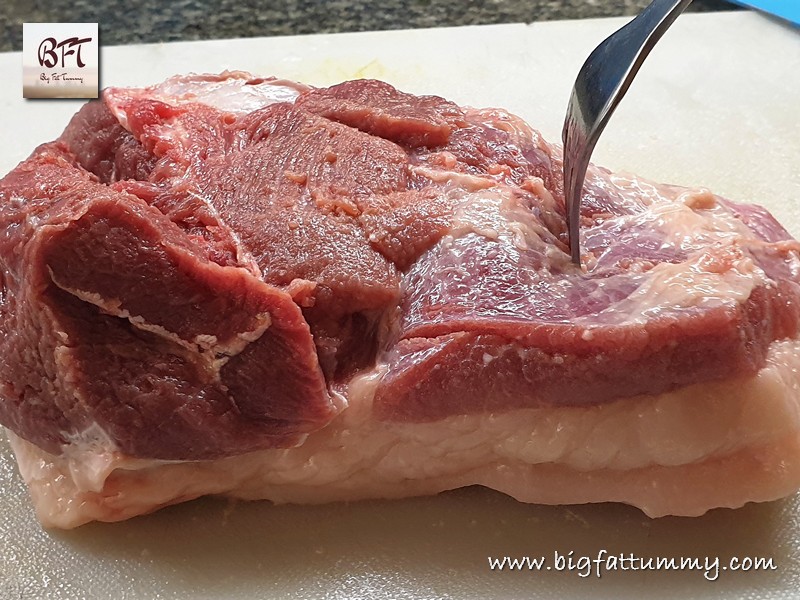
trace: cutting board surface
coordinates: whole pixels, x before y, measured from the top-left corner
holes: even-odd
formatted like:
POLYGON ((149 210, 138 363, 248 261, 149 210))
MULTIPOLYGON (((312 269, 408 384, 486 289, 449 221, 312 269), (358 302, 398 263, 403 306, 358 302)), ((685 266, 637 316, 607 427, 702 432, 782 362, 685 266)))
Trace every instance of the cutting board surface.
MULTIPOLYGON (((118 524, 92 524, 71 532, 43 532, 34 517, 8 446, 0 441, 0 598, 502 598, 596 597, 601 598, 793 598, 800 589, 800 497, 735 510, 716 510, 700 518, 648 519, 635 509, 617 505, 547 507, 524 505, 486 489, 468 488, 429 498, 304 507, 205 499, 118 524), (753 556, 773 558, 776 571, 720 572, 717 581, 707 581, 703 571, 612 572, 584 577, 577 572, 491 572, 488 556, 545 556, 552 562, 555 553, 595 557, 600 550, 639 556, 722 558, 753 556)), ((683 15, 651 55, 596 150, 594 162, 661 181, 707 187, 734 200, 764 204, 800 238, 800 31, 752 13, 683 15)), ((464 105, 504 107, 522 116, 549 139, 557 141, 571 84, 588 51, 625 21, 614 19, 462 28, 186 43, 102 49, 102 86, 151 84, 175 73, 240 69, 322 85, 359 77, 381 78, 409 92, 440 94, 464 105)), ((13 53, 0 55, 2 130, 0 172, 5 173, 41 143, 57 137, 80 101, 24 101, 21 97, 21 57, 13 53)))

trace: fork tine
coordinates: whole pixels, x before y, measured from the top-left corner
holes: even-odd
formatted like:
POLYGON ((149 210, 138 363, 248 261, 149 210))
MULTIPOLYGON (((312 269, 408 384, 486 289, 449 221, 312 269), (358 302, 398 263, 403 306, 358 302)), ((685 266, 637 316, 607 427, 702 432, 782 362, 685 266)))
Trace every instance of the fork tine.
POLYGON ((580 205, 585 175, 594 148, 606 124, 617 105, 626 92, 642 63, 652 48, 681 12, 690 4, 692 0, 653 0, 638 16, 607 38, 592 51, 579 72, 572 90, 562 132, 564 188, 569 250, 572 261, 580 267, 580 240, 579 235, 580 205))

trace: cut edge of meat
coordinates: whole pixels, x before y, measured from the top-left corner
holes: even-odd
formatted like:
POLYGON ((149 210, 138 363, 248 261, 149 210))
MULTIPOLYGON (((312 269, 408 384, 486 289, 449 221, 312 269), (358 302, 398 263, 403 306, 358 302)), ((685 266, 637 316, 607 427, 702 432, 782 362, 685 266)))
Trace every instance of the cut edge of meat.
MULTIPOLYGON (((14 231, 24 242, 2 260, 27 273, 24 280, 14 277, 8 283, 21 307, 15 311, 16 334, 3 337, 4 373, 18 373, 3 389, 3 416, 22 435, 54 452, 78 431, 96 423, 121 450, 133 455, 167 459, 209 459, 270 447, 296 445, 310 431, 324 426, 343 406, 341 398, 333 399, 325 384, 310 331, 300 309, 288 293, 262 281, 246 269, 219 265, 205 258, 174 223, 140 199, 97 182, 95 178, 71 165, 61 153, 61 146, 53 144, 14 172, 20 179, 46 177, 50 168, 58 180, 36 188, 41 196, 29 199, 30 210, 14 231), (151 380, 158 372, 165 378, 163 406, 152 403, 160 384, 151 380), (54 414, 33 418, 39 405, 53 407, 54 414), (36 388, 37 379, 51 381, 58 391, 36 388), (234 393, 231 378, 242 381, 234 393)), ((19 215, 7 209, 8 218, 17 219, 19 215)))

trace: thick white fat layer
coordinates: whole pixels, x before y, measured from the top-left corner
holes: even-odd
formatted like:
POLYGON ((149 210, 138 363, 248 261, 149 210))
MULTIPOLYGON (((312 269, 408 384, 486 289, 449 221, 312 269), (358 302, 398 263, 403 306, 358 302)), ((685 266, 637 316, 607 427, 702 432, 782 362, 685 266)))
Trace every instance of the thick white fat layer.
POLYGON ((800 487, 800 340, 773 343, 766 366, 754 377, 700 384, 656 396, 643 396, 589 408, 550 408, 514 410, 506 413, 452 417, 435 423, 399 424, 377 422, 371 418, 371 396, 380 373, 356 379, 349 393, 350 405, 328 428, 310 435, 302 447, 264 451, 217 461, 172 463, 131 459, 93 447, 97 455, 87 461, 86 451, 54 457, 9 433, 23 476, 29 485, 41 521, 47 525, 70 528, 91 520, 119 520, 206 494, 224 494, 241 498, 306 503, 428 494, 475 483, 494 487, 525 501, 552 503, 618 501, 636 505, 652 515, 675 514, 696 515, 718 506, 739 506, 745 502, 775 499, 800 487), (685 477, 697 482, 680 486, 685 477))

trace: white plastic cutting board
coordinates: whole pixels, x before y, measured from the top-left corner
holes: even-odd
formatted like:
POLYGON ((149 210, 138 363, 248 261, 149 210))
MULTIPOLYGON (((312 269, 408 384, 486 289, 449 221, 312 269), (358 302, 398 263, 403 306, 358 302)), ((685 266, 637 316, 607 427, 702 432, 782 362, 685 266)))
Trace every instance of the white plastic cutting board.
MULTIPOLYGON (((202 500, 120 524, 92 524, 71 532, 45 532, 37 525, 8 447, 0 442, 0 598, 446 598, 753 598, 800 598, 800 497, 736 510, 717 510, 701 518, 648 519, 636 510, 623 506, 541 507, 520 504, 495 492, 472 488, 430 498, 308 507, 202 500), (595 556, 602 548, 617 554, 671 557, 757 556, 775 559, 776 571, 739 573, 723 572, 711 583, 698 571, 617 572, 583 578, 575 572, 492 572, 487 556, 547 556, 551 562, 556 552, 595 556)), ((648 60, 597 149, 595 162, 662 181, 706 186, 737 201, 760 201, 800 237, 800 31, 751 13, 683 15, 648 60)), ((353 77, 380 77, 410 92, 439 94, 463 104, 506 107, 524 117, 549 139, 557 139, 572 81, 589 50, 624 21, 605 20, 173 44, 106 48, 101 57, 103 86, 149 84, 178 72, 242 69, 325 85, 353 77)), ((41 142, 55 138, 79 104, 72 101, 22 101, 20 54, 0 55, 2 132, 0 171, 6 172, 41 142)))

